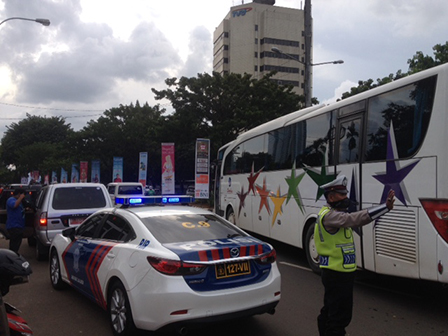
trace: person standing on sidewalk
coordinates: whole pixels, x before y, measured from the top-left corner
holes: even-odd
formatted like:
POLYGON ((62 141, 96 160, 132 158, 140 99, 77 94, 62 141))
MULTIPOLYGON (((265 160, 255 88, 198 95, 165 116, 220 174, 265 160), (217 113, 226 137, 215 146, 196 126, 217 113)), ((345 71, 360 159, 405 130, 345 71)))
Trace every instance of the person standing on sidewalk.
POLYGON ((319 336, 342 336, 346 334, 345 328, 350 324, 352 318, 353 300, 353 290, 355 275, 355 271, 357 267, 352 228, 368 224, 393 209, 395 194, 393 190, 389 191, 386 203, 356 212, 348 213, 351 200, 347 197, 347 176, 341 175, 333 181, 322 186, 327 203, 320 211, 315 226, 314 237, 316 249, 319 255, 322 281, 325 289, 324 300, 324 305, 318 317, 319 336))

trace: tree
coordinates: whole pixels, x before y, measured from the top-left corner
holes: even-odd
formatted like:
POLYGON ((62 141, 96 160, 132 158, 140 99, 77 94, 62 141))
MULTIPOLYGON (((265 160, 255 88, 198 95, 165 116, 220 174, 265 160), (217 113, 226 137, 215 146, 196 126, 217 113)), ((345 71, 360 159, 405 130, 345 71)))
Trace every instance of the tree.
POLYGON ((95 121, 91 121, 75 135, 72 146, 77 153, 79 159, 86 160, 99 159, 101 163, 101 179, 106 183, 111 181, 112 175, 113 156, 123 157, 124 163, 124 181, 138 181, 138 160, 139 152, 148 152, 148 175, 160 176, 160 165, 161 157, 160 148, 162 140, 161 135, 167 119, 162 115, 165 110, 161 110, 159 106, 150 107, 146 102, 142 107, 137 100, 135 105, 121 105, 117 108, 113 108, 104 112, 104 116, 102 116, 95 121))
POLYGON ((408 72, 404 73, 399 69, 395 75, 391 74, 388 76, 377 80, 376 84, 371 78, 366 81, 358 81, 358 87, 352 87, 349 92, 343 93, 341 99, 344 99, 379 86, 399 79, 407 76, 448 62, 448 41, 444 45, 438 44, 433 47, 434 53, 434 57, 428 55, 424 55, 420 50, 410 59, 407 62, 409 66, 408 72))
POLYGON ((183 151, 181 152, 193 158, 195 138, 210 138, 212 147, 211 153, 216 153, 219 147, 235 139, 237 135, 263 123, 299 109, 304 98, 293 93, 291 86, 279 86, 275 81, 271 80, 273 73, 265 76, 259 80, 254 79, 248 74, 240 74, 230 73, 222 75, 213 71, 212 75, 206 73, 190 78, 184 77, 167 79, 165 82, 169 88, 162 90, 152 89, 156 99, 169 99, 175 111, 169 118, 169 134, 176 134, 176 142, 181 146, 189 149, 189 153, 183 151))
POLYGON ((410 59, 408 59, 409 69, 408 73, 411 74, 439 65, 443 64, 448 62, 448 41, 444 45, 438 44, 433 47, 434 53, 434 58, 430 56, 426 55, 419 51, 410 59))
POLYGON ((2 141, 1 159, 4 166, 12 165, 16 167, 17 174, 25 175, 32 170, 37 170, 47 172, 51 166, 60 164, 64 162, 65 158, 69 156, 69 149, 66 145, 67 139, 74 133, 69 124, 66 124, 64 118, 60 117, 47 117, 33 116, 27 114, 27 118, 8 126, 2 141))

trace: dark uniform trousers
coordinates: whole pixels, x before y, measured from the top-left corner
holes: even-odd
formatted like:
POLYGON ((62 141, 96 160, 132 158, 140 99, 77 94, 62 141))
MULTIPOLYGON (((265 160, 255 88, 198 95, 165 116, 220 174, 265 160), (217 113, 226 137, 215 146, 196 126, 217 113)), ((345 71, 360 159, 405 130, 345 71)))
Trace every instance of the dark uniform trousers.
POLYGON ((342 336, 346 334, 345 329, 349 324, 352 318, 353 298, 353 289, 355 276, 355 272, 339 272, 328 269, 321 269, 322 273, 321 277, 325 290, 324 301, 324 305, 318 317, 318 327, 320 336, 342 336))

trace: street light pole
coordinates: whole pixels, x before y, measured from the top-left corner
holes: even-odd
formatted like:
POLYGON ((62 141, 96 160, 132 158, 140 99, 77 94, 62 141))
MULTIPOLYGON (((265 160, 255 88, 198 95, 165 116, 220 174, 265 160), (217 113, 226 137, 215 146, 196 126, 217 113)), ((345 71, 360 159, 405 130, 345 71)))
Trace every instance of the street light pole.
POLYGON ((35 19, 32 19, 20 17, 13 17, 6 19, 0 22, 0 25, 7 21, 12 20, 23 20, 36 22, 41 24, 45 26, 49 26, 50 24, 50 20, 46 19, 39 18, 35 19))
POLYGON ((312 62, 307 63, 303 62, 298 58, 294 56, 284 52, 278 48, 276 47, 272 47, 271 49, 274 53, 278 54, 282 54, 289 58, 302 64, 305 65, 305 86, 304 90, 305 100, 305 107, 307 107, 311 106, 311 99, 312 95, 311 86, 311 79, 310 75, 311 71, 310 70, 312 66, 324 65, 327 64, 343 64, 344 62, 343 60, 339 60, 317 63, 310 63, 312 62), (309 77, 306 77, 307 71, 308 68, 308 73, 309 77))

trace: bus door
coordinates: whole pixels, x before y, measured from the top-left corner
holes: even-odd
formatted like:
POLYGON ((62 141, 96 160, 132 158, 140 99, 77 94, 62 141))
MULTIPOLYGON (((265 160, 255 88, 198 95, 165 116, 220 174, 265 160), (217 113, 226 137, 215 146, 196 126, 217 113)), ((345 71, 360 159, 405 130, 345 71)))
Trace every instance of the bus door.
MULTIPOLYGON (((348 182, 347 188, 349 192, 348 196, 353 202, 349 209, 351 212, 356 211, 362 208, 362 193, 363 189, 362 180, 362 154, 364 134, 364 111, 359 111, 359 107, 363 108, 363 106, 351 106, 351 105, 344 108, 358 108, 358 110, 352 111, 348 110, 349 113, 345 113, 342 108, 339 113, 340 117, 338 120, 338 136, 336 138, 336 163, 338 161, 337 172, 347 176, 348 182)), ((363 228, 356 228, 353 233, 357 252, 357 265, 362 267, 364 263, 363 246, 364 243, 362 238, 363 232, 363 228)))

